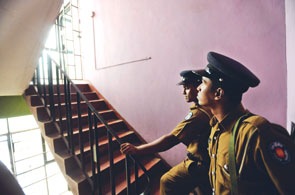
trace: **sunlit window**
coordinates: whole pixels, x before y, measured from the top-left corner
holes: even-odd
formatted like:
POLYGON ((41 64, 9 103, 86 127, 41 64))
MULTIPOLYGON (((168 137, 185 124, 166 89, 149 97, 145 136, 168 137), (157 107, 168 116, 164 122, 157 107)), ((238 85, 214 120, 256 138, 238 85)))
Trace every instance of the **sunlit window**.
POLYGON ((64 69, 69 76, 73 80, 79 80, 83 79, 82 68, 81 44, 80 42, 81 36, 80 27, 79 8, 79 4, 78 0, 65 0, 63 4, 62 9, 55 23, 51 28, 46 40, 45 47, 46 51, 55 62, 64 69))
POLYGON ((8 131, 7 126, 7 120, 5 119, 0 119, 0 135, 5 134, 7 134, 8 131))
POLYGON ((26 130, 30 130, 38 128, 38 126, 34 119, 33 115, 26 115, 28 116, 24 116, 18 117, 8 118, 9 128, 9 129, 11 133, 26 130))
POLYGON ((39 128, 32 114, 27 116, 23 116, 10 118, 0 119, 0 159, 15 176, 26 195, 45 194, 43 195, 71 194, 68 190, 68 185, 54 159, 47 145, 43 139, 39 128))

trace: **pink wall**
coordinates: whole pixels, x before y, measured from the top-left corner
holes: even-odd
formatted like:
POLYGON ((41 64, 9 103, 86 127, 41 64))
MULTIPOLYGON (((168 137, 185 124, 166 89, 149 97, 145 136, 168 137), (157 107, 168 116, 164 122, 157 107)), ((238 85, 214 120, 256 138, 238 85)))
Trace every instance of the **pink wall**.
MULTIPOLYGON (((181 88, 175 85, 179 80, 179 71, 186 69, 194 69, 203 68, 206 64, 206 53, 211 50, 226 54, 242 62, 261 78, 261 83, 257 88, 249 90, 244 96, 244 106, 253 112, 264 116, 273 121, 285 126, 286 120, 286 58, 284 1, 279 0, 267 1, 258 0, 244 1, 231 0, 224 3, 223 1, 203 0, 196 1, 192 0, 183 1, 173 0, 168 2, 161 0, 155 1, 141 0, 120 1, 110 0, 98 0, 83 6, 82 19, 83 27, 82 32, 84 47, 84 75, 86 79, 91 81, 96 87, 142 136, 149 142, 170 131, 186 115, 188 107, 181 94, 181 88), (152 59, 116 66, 117 64, 144 59, 148 57, 152 59), (96 13, 92 21, 91 14, 92 10, 96 13), (96 58, 92 54, 95 46, 96 58), (94 33, 91 25, 94 21, 94 33), (93 33, 95 36, 95 45, 93 42, 93 33)), ((172 165, 179 162, 185 156, 185 150, 183 146, 177 146, 176 148, 160 154, 172 165)))

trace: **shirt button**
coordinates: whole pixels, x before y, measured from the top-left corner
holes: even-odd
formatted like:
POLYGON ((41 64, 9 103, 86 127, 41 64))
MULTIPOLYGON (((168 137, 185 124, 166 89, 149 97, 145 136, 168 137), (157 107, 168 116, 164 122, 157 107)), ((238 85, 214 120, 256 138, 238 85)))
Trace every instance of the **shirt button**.
POLYGON ((228 169, 229 169, 227 164, 226 164, 222 167, 224 167, 224 169, 228 171, 228 169))
POLYGON ((213 154, 210 156, 214 159, 216 155, 214 154, 213 154))
POLYGON ((215 136, 212 138, 215 140, 218 138, 215 136))
POLYGON ((215 175, 215 171, 213 171, 210 173, 214 176, 215 175))

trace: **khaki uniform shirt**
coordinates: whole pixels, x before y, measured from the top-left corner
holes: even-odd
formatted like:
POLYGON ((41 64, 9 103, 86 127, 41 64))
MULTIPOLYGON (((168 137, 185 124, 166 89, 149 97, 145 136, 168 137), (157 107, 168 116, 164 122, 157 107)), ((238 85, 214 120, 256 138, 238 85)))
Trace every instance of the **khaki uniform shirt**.
MULTIPOLYGON (((238 130, 235 147, 236 161, 239 178, 238 182, 239 190, 239 194, 295 194, 295 187, 294 183, 295 171, 295 146, 293 142, 270 127, 270 123, 265 118, 258 116, 247 118, 247 122, 243 122, 238 130)), ((209 153, 211 160, 209 172, 210 182, 213 189, 213 193, 218 194, 231 194, 231 184, 229 172, 229 142, 233 127, 240 116, 244 115, 247 111, 241 106, 235 110, 224 118, 220 123, 213 117, 210 122, 212 128, 209 140, 209 153)))
POLYGON ((189 113, 185 118, 186 119, 182 121, 172 130, 171 134, 175 136, 183 143, 187 146, 187 150, 189 154, 190 153, 195 157, 199 159, 199 160, 209 164, 209 159, 207 147, 208 145, 208 139, 210 132, 211 126, 210 128, 209 122, 211 118, 211 114, 203 109, 194 105, 190 108, 190 112, 189 113))

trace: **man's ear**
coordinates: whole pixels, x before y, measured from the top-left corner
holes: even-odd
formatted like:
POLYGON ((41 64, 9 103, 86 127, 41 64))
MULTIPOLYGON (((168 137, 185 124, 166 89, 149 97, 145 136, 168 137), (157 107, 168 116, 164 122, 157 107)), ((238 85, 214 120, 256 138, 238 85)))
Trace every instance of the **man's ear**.
POLYGON ((218 100, 222 98, 224 94, 224 90, 221 88, 217 88, 215 92, 215 99, 218 100))

